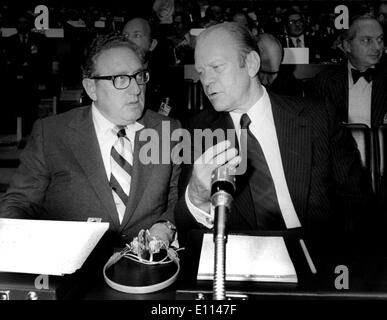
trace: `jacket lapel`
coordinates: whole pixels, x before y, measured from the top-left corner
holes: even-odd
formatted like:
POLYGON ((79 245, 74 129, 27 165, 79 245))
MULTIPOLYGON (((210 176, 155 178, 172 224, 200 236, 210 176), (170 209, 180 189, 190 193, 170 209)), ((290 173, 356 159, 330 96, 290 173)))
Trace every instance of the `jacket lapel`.
MULTIPOLYGON (((100 150, 100 149, 92 119, 91 107, 83 108, 81 115, 73 119, 68 126, 70 130, 67 132, 68 137, 67 141, 73 153, 89 180, 92 187, 96 193, 101 203, 101 207, 110 215, 115 230, 119 227, 119 220, 117 211, 107 177, 100 150)), ((91 217, 94 213, 90 213, 91 217)))
POLYGON ((312 157, 312 130, 307 120, 298 115, 301 109, 297 104, 288 105, 288 103, 278 96, 270 94, 270 97, 279 146, 285 176, 290 195, 297 214, 302 224, 307 207, 308 192, 308 188, 311 175, 312 157))
POLYGON ((372 87, 371 110, 371 125, 376 126, 380 124, 383 124, 384 118, 387 113, 387 76, 384 69, 378 68, 375 75, 372 87))
POLYGON ((329 81, 331 93, 330 97, 334 97, 335 101, 332 101, 332 105, 336 106, 336 108, 340 114, 340 119, 344 119, 344 122, 348 122, 348 98, 349 94, 348 83, 348 68, 346 63, 345 65, 338 68, 338 72, 332 74, 331 78, 326 80, 329 81))

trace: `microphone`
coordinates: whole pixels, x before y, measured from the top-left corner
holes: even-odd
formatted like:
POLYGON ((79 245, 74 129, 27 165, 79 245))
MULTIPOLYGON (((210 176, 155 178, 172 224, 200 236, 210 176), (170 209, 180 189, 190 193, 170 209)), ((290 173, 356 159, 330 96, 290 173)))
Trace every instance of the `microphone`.
POLYGON ((225 278, 226 272, 225 268, 227 233, 227 215, 230 210, 235 190, 235 177, 229 168, 223 166, 214 170, 212 173, 211 188, 211 201, 215 211, 214 236, 215 253, 214 262, 213 298, 216 300, 225 300, 226 296, 225 291, 225 278))
POLYGON ((215 169, 212 173, 211 192, 211 199, 212 203, 215 207, 224 204, 230 209, 230 205, 235 191, 235 178, 234 173, 236 172, 224 166, 215 169), (222 202, 226 200, 226 203, 222 202))

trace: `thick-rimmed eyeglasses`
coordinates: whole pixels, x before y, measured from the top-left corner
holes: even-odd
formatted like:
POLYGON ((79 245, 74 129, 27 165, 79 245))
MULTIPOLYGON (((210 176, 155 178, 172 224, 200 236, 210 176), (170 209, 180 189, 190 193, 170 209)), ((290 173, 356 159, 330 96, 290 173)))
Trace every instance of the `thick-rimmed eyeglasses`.
POLYGON ((136 79, 135 80, 138 85, 143 85, 145 84, 149 81, 150 75, 148 70, 142 70, 140 71, 135 73, 131 75, 123 75, 101 76, 94 76, 89 79, 102 80, 110 80, 114 83, 113 84, 116 89, 121 90, 128 88, 130 84, 132 79, 136 79))

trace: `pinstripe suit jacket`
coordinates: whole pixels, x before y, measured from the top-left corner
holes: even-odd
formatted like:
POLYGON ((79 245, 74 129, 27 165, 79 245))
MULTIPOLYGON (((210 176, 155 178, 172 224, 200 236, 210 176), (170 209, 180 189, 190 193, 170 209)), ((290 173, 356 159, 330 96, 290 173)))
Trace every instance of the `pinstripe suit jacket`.
MULTIPOLYGON (((367 210, 371 193, 370 179, 361 167, 360 157, 353 139, 340 125, 332 110, 314 101, 301 98, 280 96, 269 92, 284 172, 291 198, 304 230, 312 234, 330 234, 328 230, 344 233, 344 228, 351 232, 367 210)), ((230 231, 251 230, 257 230, 253 204, 250 193, 239 190, 234 198, 234 205, 229 218, 229 227, 230 231)), ((192 166, 185 166, 180 177, 179 190, 180 199, 175 211, 175 218, 183 243, 185 234, 190 229, 200 227, 187 208, 184 197, 184 193, 192 171, 192 166)), ((231 118, 228 113, 219 113, 211 109, 198 114, 190 123, 190 130, 197 128, 223 129, 234 128, 231 118)))
POLYGON ((157 133, 161 145, 162 120, 168 122, 172 131, 180 126, 178 122, 148 110, 139 121, 145 127, 136 133, 135 139, 133 171, 129 198, 123 222, 119 224, 118 215, 104 166, 94 126, 90 107, 81 107, 56 116, 43 119, 36 122, 30 139, 20 158, 21 163, 7 192, 0 203, 0 217, 60 220, 71 220, 86 221, 88 217, 97 217, 110 224, 109 233, 116 235, 119 240, 131 240, 140 230, 149 228, 159 219, 173 222, 173 210, 177 201, 177 186, 180 167, 173 164, 144 164, 139 161, 139 150, 148 141, 139 141, 139 133, 146 128, 153 128, 157 133))
MULTIPOLYGON (((329 69, 318 74, 313 81, 314 94, 318 97, 325 100, 325 102, 332 105, 337 111, 341 122, 348 122, 348 70, 346 62, 345 65, 335 69, 329 69)), ((387 67, 380 65, 376 67, 372 83, 371 108, 371 126, 375 127, 383 124, 385 118, 387 124, 387 67)))

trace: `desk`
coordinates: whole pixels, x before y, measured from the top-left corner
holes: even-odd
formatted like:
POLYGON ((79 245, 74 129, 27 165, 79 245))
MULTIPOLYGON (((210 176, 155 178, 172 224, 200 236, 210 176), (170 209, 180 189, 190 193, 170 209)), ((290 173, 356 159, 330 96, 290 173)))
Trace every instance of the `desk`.
MULTIPOLYGON (((302 262, 301 250, 294 252, 289 251, 295 264, 299 280, 297 284, 271 283, 256 283, 226 282, 227 295, 238 298, 245 298, 249 300, 286 299, 296 300, 301 299, 315 300, 326 299, 344 300, 353 299, 380 299, 387 300, 387 255, 373 255, 357 257, 337 256, 319 258, 311 254, 317 269, 317 275, 312 275, 306 262, 302 262), (335 273, 335 268, 341 265, 348 267, 348 283, 349 289, 338 290, 335 286, 335 282, 342 272, 335 273)), ((182 271, 176 283, 161 291, 150 294, 141 295, 127 294, 113 290, 105 284, 101 276, 87 291, 84 298, 96 300, 124 299, 133 300, 193 300, 198 298, 199 294, 206 299, 212 299, 212 281, 196 281, 197 259, 196 255, 200 246, 200 232, 194 235, 196 245, 182 255, 182 271)), ((292 241, 285 238, 287 244, 292 241)))

